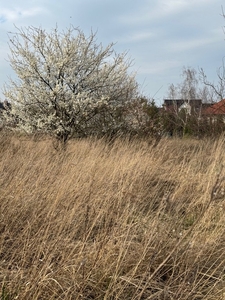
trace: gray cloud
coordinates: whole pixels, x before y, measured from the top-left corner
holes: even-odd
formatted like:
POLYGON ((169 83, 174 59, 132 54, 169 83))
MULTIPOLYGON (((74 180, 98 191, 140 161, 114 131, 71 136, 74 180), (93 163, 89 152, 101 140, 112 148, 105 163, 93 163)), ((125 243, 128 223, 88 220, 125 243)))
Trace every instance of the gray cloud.
POLYGON ((224 49, 224 36, 223 29, 224 21, 221 6, 223 1, 215 0, 144 0, 140 1, 132 0, 127 1, 123 0, 67 0, 63 1, 43 0, 19 0, 15 1, 9 0, 7 2, 0 4, 0 63, 1 67, 0 86, 7 82, 8 76, 13 74, 7 61, 8 49, 7 43, 8 41, 7 32, 15 31, 14 24, 19 27, 23 26, 41 26, 47 30, 53 29, 56 25, 63 30, 71 24, 82 29, 87 35, 92 30, 97 32, 97 40, 105 45, 112 42, 116 42, 114 49, 118 52, 128 51, 128 55, 135 61, 131 69, 137 72, 137 79, 144 94, 150 97, 154 95, 159 103, 166 94, 169 83, 176 83, 180 81, 180 75, 183 66, 203 67, 211 80, 216 79, 216 71, 222 61, 224 49))

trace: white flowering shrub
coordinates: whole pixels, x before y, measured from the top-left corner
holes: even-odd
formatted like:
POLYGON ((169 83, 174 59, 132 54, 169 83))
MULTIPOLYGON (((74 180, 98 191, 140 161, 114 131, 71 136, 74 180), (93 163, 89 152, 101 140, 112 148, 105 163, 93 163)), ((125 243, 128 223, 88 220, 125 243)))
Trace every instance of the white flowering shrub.
POLYGON ((162 115, 159 108, 156 105, 154 99, 149 99, 143 96, 139 96, 133 101, 129 104, 128 109, 128 113, 127 118, 129 118, 129 126, 130 132, 139 136, 140 137, 155 137, 157 138, 162 135, 163 131, 163 123, 161 119, 162 115))
POLYGON ((18 32, 10 34, 10 63, 17 76, 16 80, 11 79, 4 89, 4 95, 11 104, 11 110, 7 117, 16 120, 17 127, 28 132, 34 132, 39 131, 49 133, 58 138, 65 141, 74 136, 102 135, 111 132, 117 131, 127 126, 123 113, 128 103, 137 97, 138 87, 134 74, 128 74, 130 63, 127 59, 126 53, 116 54, 111 44, 104 48, 101 44, 96 44, 96 35, 92 33, 87 38, 80 29, 71 27, 65 32, 59 32, 57 28, 49 33, 40 28, 29 27, 24 29, 16 28, 18 32))

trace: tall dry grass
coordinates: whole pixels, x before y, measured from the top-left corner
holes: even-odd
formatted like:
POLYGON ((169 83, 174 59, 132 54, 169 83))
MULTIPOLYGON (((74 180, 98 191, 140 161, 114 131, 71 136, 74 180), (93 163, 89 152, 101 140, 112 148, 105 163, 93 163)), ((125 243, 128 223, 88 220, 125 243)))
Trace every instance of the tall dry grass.
POLYGON ((70 142, 65 150, 55 151, 50 139, 34 140, 22 137, 8 136, 1 134, 0 141, 0 282, 1 299, 155 299, 203 299, 212 300, 225 299, 225 184, 224 180, 225 140, 221 138, 215 141, 179 140, 161 140, 157 146, 145 142, 117 140, 110 145, 103 140, 80 140, 70 142))

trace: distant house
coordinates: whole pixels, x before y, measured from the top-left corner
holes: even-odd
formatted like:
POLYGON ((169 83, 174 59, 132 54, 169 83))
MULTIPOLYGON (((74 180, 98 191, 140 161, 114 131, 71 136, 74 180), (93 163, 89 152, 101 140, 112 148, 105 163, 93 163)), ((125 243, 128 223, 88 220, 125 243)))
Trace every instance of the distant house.
POLYGON ((207 119, 210 124, 211 122, 211 124, 220 122, 221 124, 224 123, 225 123, 225 99, 224 99, 220 101, 216 103, 215 103, 208 107, 203 111, 203 116, 207 119))
POLYGON ((213 104, 204 110, 204 115, 211 116, 224 116, 225 118, 225 99, 222 100, 218 102, 213 104))
POLYGON ((183 134, 189 130, 189 132, 194 131, 201 135, 206 132, 217 133, 224 132, 225 128, 225 99, 222 100, 216 103, 202 103, 202 99, 193 99, 189 100, 179 99, 171 100, 173 99, 165 99, 163 104, 162 111, 168 113, 168 118, 167 131, 171 136, 175 134, 183 134), (183 114, 178 113, 182 111, 186 112, 186 116, 185 119, 183 114), (187 117, 191 115, 191 118, 187 117), (192 123, 187 123, 190 121, 192 123), (179 122, 181 119, 181 123, 179 122))
POLYGON ((177 113, 181 111, 181 110, 185 110, 187 114, 191 115, 196 114, 200 114, 202 109, 203 104, 201 99, 193 99, 189 100, 183 99, 164 99, 164 102, 163 107, 165 111, 173 113, 177 113))

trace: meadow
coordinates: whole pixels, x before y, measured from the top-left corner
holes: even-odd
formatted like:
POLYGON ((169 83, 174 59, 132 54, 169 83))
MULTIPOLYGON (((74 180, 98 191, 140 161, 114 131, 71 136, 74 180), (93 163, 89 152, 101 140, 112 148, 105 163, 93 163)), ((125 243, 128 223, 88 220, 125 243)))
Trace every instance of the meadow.
POLYGON ((162 139, 157 143, 145 140, 117 139, 110 143, 104 140, 89 139, 71 140, 65 149, 56 148, 52 140, 48 137, 36 138, 7 134, 2 131, 0 135, 0 294, 2 300, 19 299, 68 299, 86 299, 151 300, 193 299, 220 300, 225 299, 225 212, 225 138, 199 140, 191 139, 162 139))

